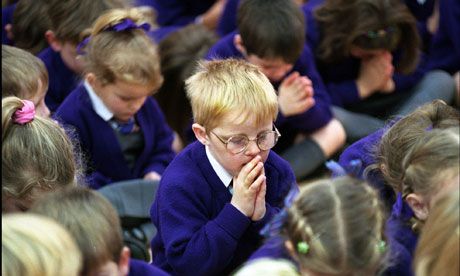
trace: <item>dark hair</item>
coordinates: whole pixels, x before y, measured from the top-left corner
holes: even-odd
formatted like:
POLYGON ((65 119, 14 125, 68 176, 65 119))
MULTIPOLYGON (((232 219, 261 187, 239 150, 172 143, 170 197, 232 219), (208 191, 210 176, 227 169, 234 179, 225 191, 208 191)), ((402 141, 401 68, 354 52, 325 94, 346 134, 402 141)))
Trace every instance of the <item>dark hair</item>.
POLYGON ((321 34, 321 40, 316 53, 320 60, 328 63, 348 57, 352 46, 356 46, 366 49, 385 49, 391 51, 397 50, 401 52, 401 58, 396 66, 398 72, 408 73, 414 70, 418 63, 419 54, 420 40, 416 26, 416 20, 405 5, 399 0, 326 0, 323 5, 319 6, 314 13, 314 17, 318 22, 321 34))
POLYGON ((44 0, 20 0, 17 4, 13 13, 12 26, 12 31, 14 39, 14 46, 25 50, 35 55, 48 46, 48 44, 45 38, 45 33, 50 27, 50 21, 48 16, 46 16, 48 5, 48 1, 44 0))
POLYGON ((92 25, 99 16, 104 12, 110 9, 127 7, 127 3, 123 0, 68 0, 64 1, 60 0, 50 0, 48 6, 48 17, 49 15, 52 30, 55 34, 56 38, 62 41, 70 42, 76 44, 80 43, 81 37, 81 33, 92 25))
POLYGON ((185 92, 185 80, 193 74, 198 60, 202 59, 211 46, 216 42, 217 38, 215 34, 202 25, 191 24, 174 32, 169 35, 159 43, 159 51, 161 63, 161 71, 164 77, 164 81, 159 91, 155 96, 166 117, 168 123, 179 136, 185 146, 187 139, 185 131, 193 118, 191 106, 185 92))
POLYGON ((303 49, 305 42, 305 22, 303 14, 299 7, 291 0, 242 0, 237 13, 237 26, 248 54, 253 54, 261 58, 281 58, 286 62, 292 64, 299 58, 303 49))

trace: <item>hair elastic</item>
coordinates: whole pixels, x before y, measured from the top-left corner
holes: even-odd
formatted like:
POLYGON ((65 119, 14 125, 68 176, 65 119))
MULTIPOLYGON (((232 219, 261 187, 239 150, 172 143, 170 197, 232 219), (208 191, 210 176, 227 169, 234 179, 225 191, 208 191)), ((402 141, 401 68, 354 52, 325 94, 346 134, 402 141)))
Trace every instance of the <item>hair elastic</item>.
POLYGON ((23 104, 23 106, 15 111, 12 117, 14 123, 22 125, 28 123, 34 119, 35 115, 35 107, 33 102, 28 100, 20 100, 23 104))
POLYGON ((386 251, 386 242, 382 240, 378 241, 378 242, 377 246, 380 252, 382 253, 386 251))
POLYGON ((297 243, 297 251, 302 254, 307 254, 309 250, 309 246, 307 242, 303 241, 297 243))

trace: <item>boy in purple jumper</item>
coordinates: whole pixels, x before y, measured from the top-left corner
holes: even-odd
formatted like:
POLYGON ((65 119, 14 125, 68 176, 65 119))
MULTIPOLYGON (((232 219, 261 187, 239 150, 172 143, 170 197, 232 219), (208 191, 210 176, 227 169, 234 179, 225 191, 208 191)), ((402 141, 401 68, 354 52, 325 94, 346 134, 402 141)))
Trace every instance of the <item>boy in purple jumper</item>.
POLYGON ((47 105, 52 112, 55 112, 59 106, 73 89, 78 85, 83 68, 80 60, 77 59, 77 46, 81 41, 81 36, 82 32, 89 28, 98 17, 105 11, 114 8, 119 8, 126 7, 122 0, 95 1, 91 0, 72 0, 64 1, 54 0, 49 3, 47 16, 50 18, 51 29, 45 33, 49 46, 39 53, 38 56, 44 62, 49 74, 49 88, 45 100, 47 105))
POLYGON ((280 112, 276 121, 284 135, 283 141, 274 149, 291 164, 298 180, 305 178, 317 168, 329 157, 339 150, 345 141, 345 133, 340 123, 333 118, 330 108, 330 99, 316 70, 312 53, 305 43, 305 29, 304 18, 300 9, 293 1, 275 0, 249 0, 241 2, 237 16, 238 32, 234 32, 224 37, 211 48, 207 55, 208 59, 233 57, 244 59, 260 67, 262 72, 267 76, 277 90, 280 112))
POLYGON ((241 60, 229 59, 201 63, 198 71, 186 81, 187 94, 191 102, 195 122, 192 127, 198 141, 189 145, 173 160, 163 174, 151 211, 151 218, 158 231, 152 242, 153 264, 175 275, 183 275, 193 272, 194 275, 225 275, 231 272, 248 258, 250 254, 256 250, 262 240, 259 231, 282 206, 284 197, 295 183, 294 175, 288 163, 270 150, 276 143, 280 135, 274 124, 278 109, 277 97, 273 88, 268 79, 253 65, 241 60))
POLYGON ((162 79, 157 49, 145 32, 146 25, 140 12, 134 9, 114 9, 102 16, 96 21, 87 45, 83 48, 86 53, 82 57, 85 62, 85 81, 70 94, 56 112, 56 117, 74 128, 88 159, 89 167, 87 172, 88 184, 96 189, 113 182, 139 178, 158 180, 166 167, 175 155, 172 149, 173 134, 156 102, 151 96, 162 85, 162 79))

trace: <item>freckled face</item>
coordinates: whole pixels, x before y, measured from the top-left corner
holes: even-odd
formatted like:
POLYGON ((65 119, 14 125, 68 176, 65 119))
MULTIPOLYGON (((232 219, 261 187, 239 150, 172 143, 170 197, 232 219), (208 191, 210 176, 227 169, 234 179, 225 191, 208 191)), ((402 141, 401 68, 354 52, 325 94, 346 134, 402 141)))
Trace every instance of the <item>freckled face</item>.
MULTIPOLYGON (((228 151, 225 144, 217 138, 214 134, 207 130, 207 137, 209 149, 218 162, 233 176, 237 176, 243 166, 253 159, 255 156, 260 155, 264 163, 268 157, 270 150, 262 151, 257 145, 256 141, 250 141, 246 150, 238 154, 234 154, 228 151)), ((225 140, 234 135, 246 135, 249 139, 253 139, 263 132, 272 130, 273 126, 272 120, 268 119, 259 126, 255 127, 254 118, 249 118, 244 122, 240 124, 235 123, 235 119, 241 117, 241 113, 231 112, 226 116, 224 117, 218 127, 211 130, 225 140)))

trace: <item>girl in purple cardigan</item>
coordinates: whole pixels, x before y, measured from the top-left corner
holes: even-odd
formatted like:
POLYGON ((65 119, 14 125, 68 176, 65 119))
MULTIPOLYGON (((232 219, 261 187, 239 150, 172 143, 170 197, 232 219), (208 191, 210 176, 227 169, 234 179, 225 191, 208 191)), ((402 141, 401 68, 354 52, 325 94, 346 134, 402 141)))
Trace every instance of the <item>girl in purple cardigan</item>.
POLYGON ((171 149, 173 134, 166 123, 163 115, 154 99, 150 97, 160 86, 163 80, 160 72, 159 59, 156 48, 145 32, 150 25, 138 21, 142 18, 138 11, 117 9, 100 17, 94 24, 91 35, 82 46, 85 52, 82 57, 85 63, 85 81, 71 93, 57 111, 56 117, 74 128, 88 159, 87 179, 91 187, 98 188, 112 182, 138 178, 158 180, 166 167, 175 155, 171 149))

